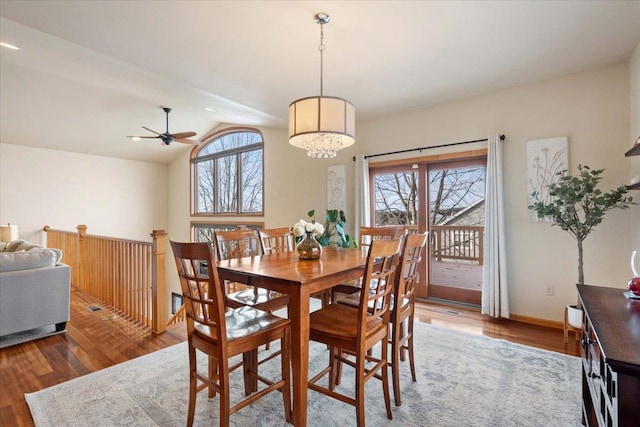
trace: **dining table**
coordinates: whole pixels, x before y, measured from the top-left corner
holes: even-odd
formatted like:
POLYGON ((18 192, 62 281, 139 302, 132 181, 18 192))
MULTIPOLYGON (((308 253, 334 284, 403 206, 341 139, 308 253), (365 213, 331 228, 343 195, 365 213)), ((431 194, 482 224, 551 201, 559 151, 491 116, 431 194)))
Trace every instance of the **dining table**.
POLYGON ((217 261, 217 268, 220 279, 242 283, 251 286, 263 288, 289 295, 291 301, 287 311, 291 324, 291 355, 293 394, 292 420, 294 426, 302 427, 307 425, 307 389, 309 361, 310 303, 311 295, 328 290, 337 285, 363 277, 367 254, 360 249, 342 248, 328 246, 322 248, 321 257, 316 260, 299 260, 295 251, 217 261))

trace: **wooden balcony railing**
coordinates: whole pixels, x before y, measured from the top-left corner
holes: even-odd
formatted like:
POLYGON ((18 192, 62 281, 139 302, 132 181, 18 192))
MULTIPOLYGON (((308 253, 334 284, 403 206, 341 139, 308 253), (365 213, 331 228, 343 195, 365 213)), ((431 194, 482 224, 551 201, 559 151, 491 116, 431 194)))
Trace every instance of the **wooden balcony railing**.
POLYGON ((432 257, 438 261, 447 260, 459 260, 474 261, 481 265, 483 264, 483 241, 484 227, 480 226, 443 226, 431 225, 430 230, 432 253, 432 257))
POLYGON ((87 225, 79 225, 76 232, 54 230, 45 225, 44 230, 47 234, 47 247, 60 248, 63 252, 63 262, 71 266, 71 285, 99 299, 106 305, 130 319, 150 328, 155 333, 165 332, 168 312, 165 276, 166 234, 165 230, 154 230, 151 234, 153 242, 145 242, 90 235, 86 235, 87 225))

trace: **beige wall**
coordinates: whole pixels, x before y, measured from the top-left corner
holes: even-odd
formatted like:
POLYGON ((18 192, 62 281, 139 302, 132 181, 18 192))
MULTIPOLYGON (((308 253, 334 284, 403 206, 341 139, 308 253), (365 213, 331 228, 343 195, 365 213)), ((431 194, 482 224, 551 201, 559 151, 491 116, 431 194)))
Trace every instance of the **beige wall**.
MULTIPOLYGON (((640 42, 636 47, 635 51, 630 61, 630 135, 628 147, 640 137, 640 42)), ((632 249, 640 252, 640 203, 632 208, 633 214, 632 219, 634 230, 632 244, 632 249)), ((636 175, 640 175, 640 156, 630 157, 631 165, 631 171, 629 176, 632 177, 636 175)), ((640 191, 633 191, 634 200, 640 202, 640 191)), ((640 272, 640 258, 636 258, 636 269, 640 272)))
MULTIPOLYGON (((615 187, 629 180, 629 162, 623 155, 629 145, 629 76, 627 63, 615 66, 479 96, 434 107, 358 124, 358 148, 366 154, 482 138, 491 133, 506 133, 504 173, 505 182, 506 238, 511 312, 520 315, 561 321, 564 306, 576 300, 575 283, 577 279, 577 250, 575 242, 567 233, 546 223, 527 223, 525 161, 527 140, 566 135, 569 139, 570 170, 581 164, 606 169, 603 188, 615 187), (555 285, 555 296, 544 296, 547 284, 555 285)), ((631 215, 629 211, 613 211, 585 242, 585 279, 587 283, 624 288, 629 275, 628 261, 631 245, 630 231, 631 215)))
POLYGON ((2 143, 0 147, 0 223, 15 223, 19 225, 20 238, 43 243, 44 235, 40 230, 47 224, 53 228, 71 231, 75 230, 78 224, 86 224, 91 234, 150 241, 150 234, 153 229, 164 229, 167 225, 167 166, 163 165, 7 144, 2 143))
MULTIPOLYGON (((569 235, 554 227, 526 222, 526 184, 524 172, 526 140, 545 137, 569 136, 571 170, 579 163, 606 168, 605 189, 628 181, 633 167, 638 170, 637 157, 631 162, 622 155, 630 146, 630 131, 639 134, 639 56, 637 48, 630 65, 624 64, 483 95, 434 107, 358 123, 356 144, 331 160, 308 159, 303 151, 288 146, 286 129, 261 128, 265 141, 265 218, 243 218, 248 221, 264 221, 268 227, 287 226, 304 217, 309 208, 323 213, 326 206, 326 166, 345 164, 348 169, 348 221, 353 225, 353 154, 368 154, 486 137, 490 132, 507 134, 505 149, 505 182, 507 217, 507 245, 510 256, 508 265, 512 312, 521 315, 561 321, 563 305, 575 301, 576 247, 569 235), (555 284, 555 297, 544 296, 546 284, 555 284)), ((22 236, 38 241, 38 230, 47 223, 56 228, 73 229, 78 223, 87 223, 90 233, 145 240, 152 228, 166 228, 171 239, 184 240, 189 239, 189 156, 187 152, 167 166, 25 147, 2 143, 0 147, 0 223, 19 223, 22 236)), ((640 239, 630 231, 639 218, 637 206, 635 211, 613 211, 585 242, 586 282, 623 288, 629 277, 629 253, 640 239)), ((170 259, 167 265, 170 288, 179 291, 173 264, 170 259)))
MULTIPOLYGON (((611 188, 629 180, 629 162, 623 155, 629 144, 629 68, 627 64, 615 66, 479 96, 434 107, 358 123, 356 144, 329 161, 307 158, 303 151, 289 146, 285 129, 261 129, 265 139, 265 222, 268 227, 289 226, 312 208, 322 213, 326 205, 326 166, 347 164, 349 204, 347 210, 348 224, 353 225, 353 155, 357 153, 369 154, 487 137, 490 132, 507 134, 505 149, 505 195, 507 222, 508 273, 511 292, 510 298, 512 312, 519 315, 559 321, 563 318, 563 306, 576 300, 577 252, 575 242, 564 231, 545 223, 527 223, 525 161, 526 140, 566 135, 570 142, 570 168, 574 170, 578 163, 606 169, 603 188, 611 188), (555 296, 544 296, 546 284, 555 285, 555 296)), ((630 227, 632 222, 630 211, 613 211, 585 242, 585 275, 587 282, 612 287, 624 287, 629 275, 628 260, 631 247, 630 227)), ((188 195, 189 191, 188 154, 170 164, 169 234, 185 240, 189 238, 188 195)), ((168 275, 175 280, 175 271, 168 275)))

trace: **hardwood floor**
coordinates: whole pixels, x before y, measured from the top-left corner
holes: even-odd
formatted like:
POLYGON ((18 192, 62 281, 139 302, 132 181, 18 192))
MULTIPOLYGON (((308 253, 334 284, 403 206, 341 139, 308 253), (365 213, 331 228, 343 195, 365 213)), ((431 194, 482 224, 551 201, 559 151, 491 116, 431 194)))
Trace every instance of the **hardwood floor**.
MULTIPOLYGON (((186 340, 186 331, 183 324, 172 327, 166 334, 158 335, 132 324, 108 309, 92 312, 88 306, 101 306, 98 301, 79 291, 73 291, 71 297, 71 318, 65 333, 6 348, 0 350, 0 426, 34 426, 23 393, 31 393, 74 378, 141 356, 186 340)), ((571 336, 568 344, 564 344, 562 330, 501 319, 490 319, 470 309, 453 307, 421 301, 417 306, 416 320, 444 327, 506 340, 522 344, 577 356, 580 350, 576 341, 571 336)))

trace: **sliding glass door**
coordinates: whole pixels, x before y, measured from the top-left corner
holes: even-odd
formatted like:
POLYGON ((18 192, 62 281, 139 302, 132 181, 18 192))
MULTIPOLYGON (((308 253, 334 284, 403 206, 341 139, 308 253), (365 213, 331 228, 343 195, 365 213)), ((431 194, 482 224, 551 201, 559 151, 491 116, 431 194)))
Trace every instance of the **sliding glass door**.
POLYGON ((409 160, 391 165, 370 165, 371 213, 372 225, 377 226, 403 225, 410 226, 420 232, 428 230, 430 235, 428 253, 424 258, 417 290, 418 296, 480 305, 482 265, 482 240, 484 220, 484 180, 486 156, 476 155, 470 158, 436 159, 424 158, 409 160))

